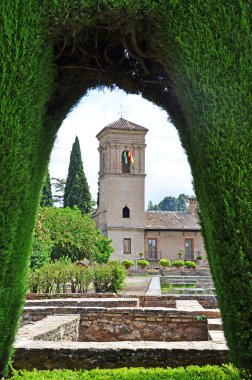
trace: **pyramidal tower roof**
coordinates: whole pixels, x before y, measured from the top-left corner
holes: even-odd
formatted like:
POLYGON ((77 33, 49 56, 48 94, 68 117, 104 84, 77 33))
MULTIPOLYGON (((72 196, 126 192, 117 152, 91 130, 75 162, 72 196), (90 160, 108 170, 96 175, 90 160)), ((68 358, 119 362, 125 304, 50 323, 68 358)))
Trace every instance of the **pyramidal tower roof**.
POLYGON ((98 139, 102 132, 103 132, 108 129, 124 130, 133 131, 148 131, 148 129, 144 127, 129 121, 124 119, 122 117, 117 120, 107 125, 98 133, 96 137, 97 137, 98 139))

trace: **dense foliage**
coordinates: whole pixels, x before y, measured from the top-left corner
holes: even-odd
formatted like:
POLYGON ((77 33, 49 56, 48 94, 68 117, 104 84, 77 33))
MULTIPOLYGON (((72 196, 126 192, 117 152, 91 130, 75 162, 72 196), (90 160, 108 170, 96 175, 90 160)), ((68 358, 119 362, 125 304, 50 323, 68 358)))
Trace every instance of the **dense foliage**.
POLYGON ((102 263, 107 263, 110 257, 114 250, 111 244, 112 240, 110 240, 105 236, 102 234, 100 230, 97 230, 97 235, 96 244, 97 251, 92 254, 92 261, 94 261, 101 264, 102 263))
POLYGON ((90 215, 86 215, 82 216, 80 211, 76 206, 72 210, 68 207, 63 209, 61 208, 48 207, 38 209, 37 219, 33 234, 33 243, 31 257, 31 267, 38 268, 51 260, 67 257, 73 262, 85 258, 92 262, 103 263, 107 263, 113 250, 111 244, 111 240, 107 239, 100 231, 96 229, 93 219, 90 215))
POLYGON ((47 169, 47 173, 44 179, 41 196, 40 202, 40 206, 43 207, 48 207, 53 206, 53 202, 51 184, 49 171, 47 169))
MULTIPOLYGON (((58 259, 62 257, 68 257, 73 261, 80 260, 84 258, 91 260, 96 257, 99 257, 98 245, 100 240, 107 240, 97 232, 95 225, 90 215, 86 215, 82 216, 80 211, 76 206, 72 209, 68 207, 63 209, 61 208, 50 207, 39 209, 38 214, 38 218, 34 232, 34 241, 31 259, 31 263, 42 260, 37 258, 38 255, 47 256, 42 248, 44 247, 47 253, 49 247, 47 244, 50 239, 51 243, 50 259, 58 259), (36 249, 38 244, 41 249, 40 250, 36 249)), ((103 256, 102 251, 99 255, 103 256)))
POLYGON ((97 264, 91 267, 87 267, 73 263, 68 258, 45 264, 39 269, 34 269, 30 271, 29 278, 29 290, 33 293, 64 293, 68 292, 75 293, 86 293, 91 283, 96 292, 99 293, 109 292, 116 293, 123 288, 126 275, 125 268, 117 262, 112 261, 106 264, 97 264))
POLYGON ((204 238, 222 317, 225 334, 232 358, 238 365, 252 369, 252 334, 250 305, 252 280, 251 240, 252 220, 252 187, 251 106, 252 102, 251 81, 251 26, 252 22, 251 1, 206 0, 181 1, 129 0, 77 0, 65 1, 5 0, 0 3, 0 76, 1 80, 0 159, 1 180, 0 229, 0 376, 5 373, 24 299, 32 233, 44 175, 57 131, 67 113, 90 88, 116 85, 128 92, 140 94, 168 112, 178 131, 192 170, 195 193, 199 204, 204 238))
POLYGON ((124 266, 116 261, 112 261, 104 265, 94 265, 94 273, 93 282, 96 293, 100 293, 109 292, 116 293, 123 288, 126 276, 126 270, 124 266))
POLYGON ((166 196, 162 201, 157 204, 153 205, 152 201, 149 201, 148 206, 148 211, 181 211, 186 212, 188 209, 187 203, 189 196, 184 194, 179 194, 178 198, 170 196, 166 196))
POLYGON ((222 367, 214 366, 203 366, 205 367, 192 366, 176 368, 156 368, 152 369, 138 368, 102 369, 96 369, 89 371, 82 370, 82 371, 61 370, 47 371, 37 371, 35 370, 31 372, 26 371, 16 372, 10 380, 58 380, 96 380, 100 379, 109 380, 163 380, 167 379, 172 380, 240 380, 244 377, 240 374, 238 370, 230 365, 223 365, 222 367))
POLYGON ((76 206, 81 210, 82 214, 86 214, 90 212, 92 207, 91 200, 91 196, 88 185, 86 177, 84 173, 83 164, 81 154, 80 146, 78 137, 76 136, 75 142, 73 143, 72 150, 70 156, 70 160, 64 193, 64 207, 68 206, 72 208, 76 206))

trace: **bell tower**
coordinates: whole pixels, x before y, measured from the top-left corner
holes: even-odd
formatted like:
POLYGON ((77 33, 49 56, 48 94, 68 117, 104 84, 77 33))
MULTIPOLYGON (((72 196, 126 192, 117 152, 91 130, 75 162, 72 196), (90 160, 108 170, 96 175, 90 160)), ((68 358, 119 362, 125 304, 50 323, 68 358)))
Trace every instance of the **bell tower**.
POLYGON ((93 216, 97 227, 111 240, 114 251, 112 258, 120 260, 127 259, 139 259, 139 252, 144 252, 144 218, 145 212, 144 208, 145 186, 145 136, 148 131, 148 129, 121 118, 120 119, 104 127, 96 136, 99 141, 99 146, 98 150, 100 159, 98 205, 96 212, 93 216))

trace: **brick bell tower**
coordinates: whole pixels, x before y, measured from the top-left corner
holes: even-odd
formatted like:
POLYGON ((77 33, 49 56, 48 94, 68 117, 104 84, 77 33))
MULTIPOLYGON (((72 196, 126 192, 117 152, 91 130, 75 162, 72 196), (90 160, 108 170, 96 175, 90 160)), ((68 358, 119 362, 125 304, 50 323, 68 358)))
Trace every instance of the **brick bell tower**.
POLYGON ((98 150, 100 159, 99 178, 98 206, 96 211, 93 215, 97 228, 100 228, 104 235, 111 239, 114 250, 112 258, 117 260, 130 259, 139 259, 139 252, 144 252, 144 218, 145 212, 144 208, 145 192, 145 136, 148 131, 148 129, 126 120, 122 118, 104 127, 96 136, 99 141, 99 146, 98 150))

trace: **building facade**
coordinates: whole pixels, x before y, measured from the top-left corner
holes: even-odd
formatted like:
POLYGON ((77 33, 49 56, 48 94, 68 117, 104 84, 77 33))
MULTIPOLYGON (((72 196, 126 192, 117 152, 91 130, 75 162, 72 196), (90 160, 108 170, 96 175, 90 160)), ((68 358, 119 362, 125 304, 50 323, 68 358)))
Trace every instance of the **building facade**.
POLYGON ((97 228, 101 229, 102 233, 112 240, 114 251, 112 258, 119 260, 128 259, 135 260, 139 259, 139 253, 143 253, 154 267, 160 258, 167 258, 171 260, 178 258, 177 252, 182 249, 185 258, 193 259, 198 255, 205 254, 204 245, 200 227, 195 209, 196 205, 195 197, 190 199, 189 212, 145 212, 144 208, 145 200, 145 136, 148 129, 122 118, 104 127, 98 134, 99 146, 98 150, 100 159, 99 176, 98 207, 93 215, 97 228))

